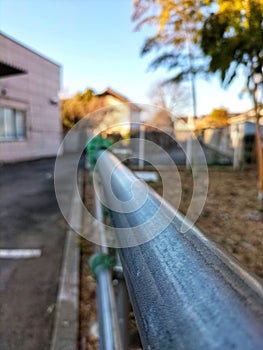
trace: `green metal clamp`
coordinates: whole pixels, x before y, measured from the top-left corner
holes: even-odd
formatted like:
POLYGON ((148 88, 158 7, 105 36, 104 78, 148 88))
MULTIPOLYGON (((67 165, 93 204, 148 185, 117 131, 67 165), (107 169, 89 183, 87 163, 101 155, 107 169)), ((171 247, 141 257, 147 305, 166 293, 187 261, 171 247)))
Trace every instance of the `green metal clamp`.
POLYGON ((97 279, 98 276, 101 270, 110 269, 114 266, 115 262, 115 258, 114 257, 107 254, 102 254, 96 253, 91 256, 88 262, 88 265, 95 279, 97 279))

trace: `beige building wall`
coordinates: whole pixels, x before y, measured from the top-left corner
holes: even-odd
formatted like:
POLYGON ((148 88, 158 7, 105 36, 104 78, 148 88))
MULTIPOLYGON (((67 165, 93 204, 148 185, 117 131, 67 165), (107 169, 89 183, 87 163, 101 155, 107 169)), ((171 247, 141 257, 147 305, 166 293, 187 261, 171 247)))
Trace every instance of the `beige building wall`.
MULTIPOLYGON (((133 127, 132 123, 140 123, 140 111, 137 106, 137 110, 134 110, 133 104, 128 102, 124 102, 117 97, 109 95, 105 95, 107 96, 102 97, 105 102, 105 107, 101 109, 101 113, 105 113, 105 110, 109 110, 108 114, 103 116, 102 120, 98 123, 97 127, 94 127, 94 132, 95 134, 103 131, 107 131, 109 133, 119 133, 123 136, 127 135, 131 131, 133 127)), ((97 111, 100 113, 100 110, 97 111)))
POLYGON ((58 103, 58 93, 60 89, 60 66, 11 39, 0 32, 0 61, 15 67, 23 69, 27 73, 4 77, 0 77, 0 107, 4 107, 21 110, 25 112, 25 138, 4 140, 0 138, 0 162, 24 160, 52 156, 56 156, 61 140, 61 126, 60 109, 58 103))

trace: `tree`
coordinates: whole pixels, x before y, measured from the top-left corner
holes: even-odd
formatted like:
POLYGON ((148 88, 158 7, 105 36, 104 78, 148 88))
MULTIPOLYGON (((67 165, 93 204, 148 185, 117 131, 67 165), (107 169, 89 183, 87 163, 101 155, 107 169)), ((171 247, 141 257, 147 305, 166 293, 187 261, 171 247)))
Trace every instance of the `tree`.
POLYGON ((203 1, 195 0, 134 0, 134 7, 133 20, 137 23, 136 30, 147 24, 154 25, 156 29, 155 34, 148 38, 145 42, 140 53, 143 55, 147 54, 155 50, 159 52, 156 58, 151 61, 150 68, 155 69, 161 66, 165 66, 169 70, 174 72, 173 76, 167 81, 172 82, 178 82, 190 79, 192 84, 193 114, 195 117, 197 113, 196 103, 195 78, 197 73, 205 71, 206 64, 201 55, 199 47, 200 32, 202 28, 202 24, 208 12, 204 11, 210 3, 210 0, 203 1))
POLYGON ((223 108, 213 109, 207 116, 200 118, 197 119, 196 124, 196 128, 198 129, 211 128, 215 128, 224 127, 229 125, 228 118, 229 113, 228 113, 227 109, 222 107, 223 108))
MULTIPOLYGON (((120 101, 120 104, 112 104, 107 100, 107 95, 99 94, 95 94, 93 90, 88 89, 82 93, 80 92, 76 94, 71 98, 65 99, 61 101, 61 110, 63 126, 64 131, 68 131, 70 129, 81 120, 81 122, 76 129, 85 129, 90 135, 99 133, 106 130, 110 133, 115 134, 119 134, 123 137, 126 137, 130 127, 123 122, 126 114, 127 117, 127 106, 120 101), (123 123, 123 127, 119 126, 123 123)), ((128 124, 128 120, 126 120, 128 124)))
POLYGON ((171 120, 171 122, 176 118, 185 116, 189 114, 189 89, 185 86, 181 84, 177 83, 168 83, 161 81, 159 81, 150 88, 149 95, 153 104, 169 112, 171 120))
POLYGON ((68 130, 73 127, 74 124, 78 122, 81 118, 85 117, 87 114, 91 112, 91 107, 90 103, 91 101, 95 96, 93 90, 88 88, 84 93, 80 93, 80 92, 74 95, 73 97, 61 100, 61 112, 63 127, 65 131, 68 130))
POLYGON ((263 65, 263 0, 237 0, 233 1, 227 0, 218 0, 218 7, 217 12, 210 15, 205 22, 201 35, 201 47, 205 55, 210 56, 210 63, 209 68, 212 73, 219 71, 221 74, 221 79, 225 87, 231 84, 234 78, 238 77, 238 69, 243 67, 243 73, 246 78, 246 86, 253 99, 256 121, 256 135, 259 173, 259 200, 263 205, 263 152, 260 128, 260 104, 258 98, 259 89, 262 89, 263 73, 262 69, 263 65))
MULTIPOLYGON (((101 123, 105 121, 107 116, 117 110, 117 106, 115 109, 109 106, 106 101, 105 98, 95 94, 93 90, 88 88, 83 93, 79 93, 75 94, 72 98, 65 99, 61 101, 61 113, 64 132, 70 129, 81 119, 85 118, 85 127, 92 129, 97 128, 101 123)), ((108 121, 104 123, 106 128, 110 126, 108 121)), ((117 119, 112 116, 112 123, 117 119)))
MULTIPOLYGON (((141 51, 142 56, 155 50, 160 52, 150 65, 150 68, 155 69, 161 66, 165 66, 168 70, 174 72, 173 76, 167 82, 179 82, 187 80, 191 82, 192 107, 193 107, 192 115, 188 114, 188 125, 190 130, 194 127, 195 119, 197 115, 196 82, 196 75, 202 72, 206 72, 206 63, 204 59, 199 46, 200 36, 202 25, 209 12, 209 6, 212 0, 134 0, 134 9, 133 19, 137 24, 136 29, 140 29, 144 24, 154 24, 157 30, 154 35, 148 38, 145 42, 141 51)), ((189 136, 187 142, 187 167, 189 167, 194 153, 193 148, 192 135, 189 131, 189 136)))

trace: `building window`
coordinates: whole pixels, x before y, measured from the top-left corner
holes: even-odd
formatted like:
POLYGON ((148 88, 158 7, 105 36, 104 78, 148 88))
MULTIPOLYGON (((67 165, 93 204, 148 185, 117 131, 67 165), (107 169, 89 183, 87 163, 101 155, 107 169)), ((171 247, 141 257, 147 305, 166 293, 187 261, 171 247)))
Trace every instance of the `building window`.
POLYGON ((25 137, 25 111, 15 109, 7 108, 0 107, 0 141, 18 140, 26 138, 25 137))

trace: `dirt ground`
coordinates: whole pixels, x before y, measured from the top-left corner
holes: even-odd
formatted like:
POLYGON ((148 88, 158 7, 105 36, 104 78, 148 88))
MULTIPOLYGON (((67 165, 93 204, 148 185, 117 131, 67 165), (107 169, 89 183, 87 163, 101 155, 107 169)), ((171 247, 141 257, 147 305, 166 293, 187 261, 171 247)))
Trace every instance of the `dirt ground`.
MULTIPOLYGON (((257 174, 256 167, 252 166, 241 172, 234 172, 231 167, 209 167, 209 188, 207 198, 202 212, 196 223, 196 225, 204 234, 229 252, 243 264, 247 268, 258 277, 263 278, 263 214, 258 210, 257 193, 257 174)), ((82 345, 81 350, 94 350, 98 349, 97 339, 90 330, 92 325, 96 324, 96 285, 87 267, 86 261, 92 252, 92 245, 82 239, 81 244, 82 252, 80 318, 80 341, 82 345)), ((193 184, 192 173, 183 167, 178 167, 182 186, 182 196, 179 208, 182 213, 186 213, 192 196, 193 184)), ((168 188, 174 186, 174 169, 165 166, 162 171, 164 181, 168 182, 168 188)), ((133 315, 131 312, 130 319, 131 336, 133 343, 129 349, 141 349, 136 334, 134 323, 133 315)), ((158 193, 162 195, 163 191, 162 181, 150 184, 158 193)), ((177 201, 172 191, 168 191, 166 198, 173 206, 177 201)), ((91 202, 89 197, 87 205, 90 206, 91 202)))
MULTIPOLYGON (((212 239, 238 259, 242 264, 259 277, 263 278, 263 214, 259 209, 257 198, 257 174, 256 167, 251 167, 242 172, 234 172, 231 167, 211 167, 209 170, 209 187, 207 199, 202 213, 196 223, 196 226, 208 237, 212 239)), ((191 192, 191 174, 183 169, 180 173, 183 186, 183 193, 180 208, 183 213, 185 213, 191 192)))

